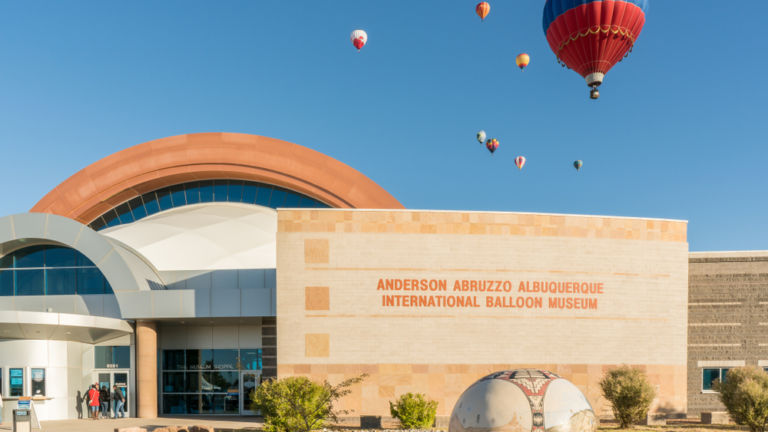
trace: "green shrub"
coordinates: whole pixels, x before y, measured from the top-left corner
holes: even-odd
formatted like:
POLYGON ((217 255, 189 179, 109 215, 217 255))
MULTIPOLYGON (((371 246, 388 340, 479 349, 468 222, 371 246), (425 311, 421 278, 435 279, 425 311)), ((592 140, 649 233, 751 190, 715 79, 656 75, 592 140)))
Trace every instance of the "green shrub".
POLYGON ((362 381, 367 375, 363 375, 346 380, 337 385, 333 386, 326 381, 321 384, 312 381, 305 377, 290 377, 278 380, 270 380, 263 383, 257 388, 252 397, 256 409, 260 410, 265 422, 265 432, 305 432, 322 428, 327 420, 338 422, 338 416, 349 412, 344 410, 335 410, 334 405, 338 400, 351 392, 351 386, 362 381))
POLYGON ((400 396, 400 398, 394 404, 390 401, 390 411, 392 416, 400 421, 402 428, 409 429, 426 428, 434 425, 438 403, 435 401, 427 400, 425 395, 421 394, 414 394, 409 392, 400 396))
POLYGON ((644 373, 637 369, 633 369, 625 365, 607 372, 600 382, 603 396, 611 403, 614 416, 619 422, 621 428, 626 428, 635 423, 645 420, 651 403, 655 396, 655 390, 648 381, 644 373))
POLYGON ((764 432, 768 416, 768 374, 758 367, 751 366, 729 369, 723 382, 714 382, 714 389, 720 392, 720 399, 735 422, 741 425, 747 425, 752 432, 764 432))

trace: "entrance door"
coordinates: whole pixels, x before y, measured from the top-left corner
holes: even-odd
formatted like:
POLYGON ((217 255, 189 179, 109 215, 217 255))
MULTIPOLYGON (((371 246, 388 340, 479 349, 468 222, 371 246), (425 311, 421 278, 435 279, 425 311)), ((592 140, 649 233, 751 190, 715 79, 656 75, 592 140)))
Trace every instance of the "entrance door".
POLYGON ((240 383, 241 387, 240 391, 241 397, 241 404, 240 411, 241 415, 256 415, 258 414, 256 410, 253 406, 252 399, 251 399, 260 380, 260 372, 254 371, 250 371, 248 372, 241 372, 241 376, 240 383))
MULTIPOLYGON (((105 387, 111 394, 114 391, 113 386, 117 386, 119 391, 123 393, 124 402, 123 409, 127 418, 129 411, 129 375, 128 371, 105 371, 96 373, 99 389, 105 387)), ((110 416, 114 416, 115 403, 113 399, 110 403, 110 416)))

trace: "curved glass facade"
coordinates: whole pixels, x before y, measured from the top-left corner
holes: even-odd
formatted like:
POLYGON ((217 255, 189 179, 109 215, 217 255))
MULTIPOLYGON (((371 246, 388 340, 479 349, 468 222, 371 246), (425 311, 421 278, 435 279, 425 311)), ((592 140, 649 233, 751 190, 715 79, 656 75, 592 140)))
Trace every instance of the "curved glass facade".
POLYGON ((93 262, 76 250, 66 247, 54 245, 39 245, 20 249, 0 258, 0 296, 58 295, 91 294, 112 294, 113 290, 101 272, 93 262))
POLYGON ((164 188, 144 194, 118 206, 102 215, 89 224, 92 229, 99 230, 106 228, 136 221, 153 214, 176 207, 207 202, 236 202, 257 205, 276 209, 280 207, 295 208, 328 208, 328 205, 302 194, 272 185, 246 181, 230 180, 210 180, 185 183, 164 188))

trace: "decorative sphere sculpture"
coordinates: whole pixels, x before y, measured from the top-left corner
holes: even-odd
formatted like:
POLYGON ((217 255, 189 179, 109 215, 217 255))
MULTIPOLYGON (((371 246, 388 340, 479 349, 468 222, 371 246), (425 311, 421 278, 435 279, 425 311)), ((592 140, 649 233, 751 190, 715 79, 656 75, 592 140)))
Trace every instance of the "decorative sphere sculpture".
POLYGON ((470 386, 458 399, 451 415, 448 432, 595 432, 598 422, 590 404, 580 390, 570 382, 551 372, 535 369, 520 369, 496 372, 481 379, 470 386))

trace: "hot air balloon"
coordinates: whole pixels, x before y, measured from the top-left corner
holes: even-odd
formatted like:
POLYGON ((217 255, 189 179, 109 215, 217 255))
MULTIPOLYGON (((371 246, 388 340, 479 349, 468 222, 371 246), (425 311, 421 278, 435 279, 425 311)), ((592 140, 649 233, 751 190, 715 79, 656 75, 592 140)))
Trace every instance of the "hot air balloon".
POLYGON ((603 81, 605 74, 619 61, 628 55, 641 32, 645 21, 645 13, 649 0, 546 0, 543 13, 543 28, 550 46, 560 63, 572 69, 585 78, 587 85, 591 87, 590 96, 593 100, 599 97, 598 87, 603 81))
POLYGON ((484 130, 480 130, 477 134, 477 139, 480 144, 484 143, 486 139, 486 133, 484 130))
POLYGON ((529 64, 530 60, 530 56, 525 53, 521 53, 523 54, 519 54, 516 58, 516 62, 517 66, 521 69, 521 71, 529 64))
POLYGON ((526 162, 526 158, 523 156, 519 156, 515 158, 515 165, 517 166, 519 170, 523 170, 522 169, 526 162))
POLYGON ((481 2, 476 5, 476 11, 477 15, 481 18, 481 21, 489 14, 490 10, 490 4, 487 2, 481 2))
POLYGON ((573 164, 574 168, 578 171, 582 168, 583 164, 583 161, 581 160, 577 160, 573 162, 573 164))
POLYGON ((488 139, 486 142, 486 146, 487 148, 491 153, 492 154, 496 151, 499 146, 499 142, 497 139, 493 138, 492 139, 488 139))
POLYGON ((359 51, 366 43, 368 38, 367 33, 363 30, 357 29, 352 32, 350 37, 353 44, 357 49, 359 51))

